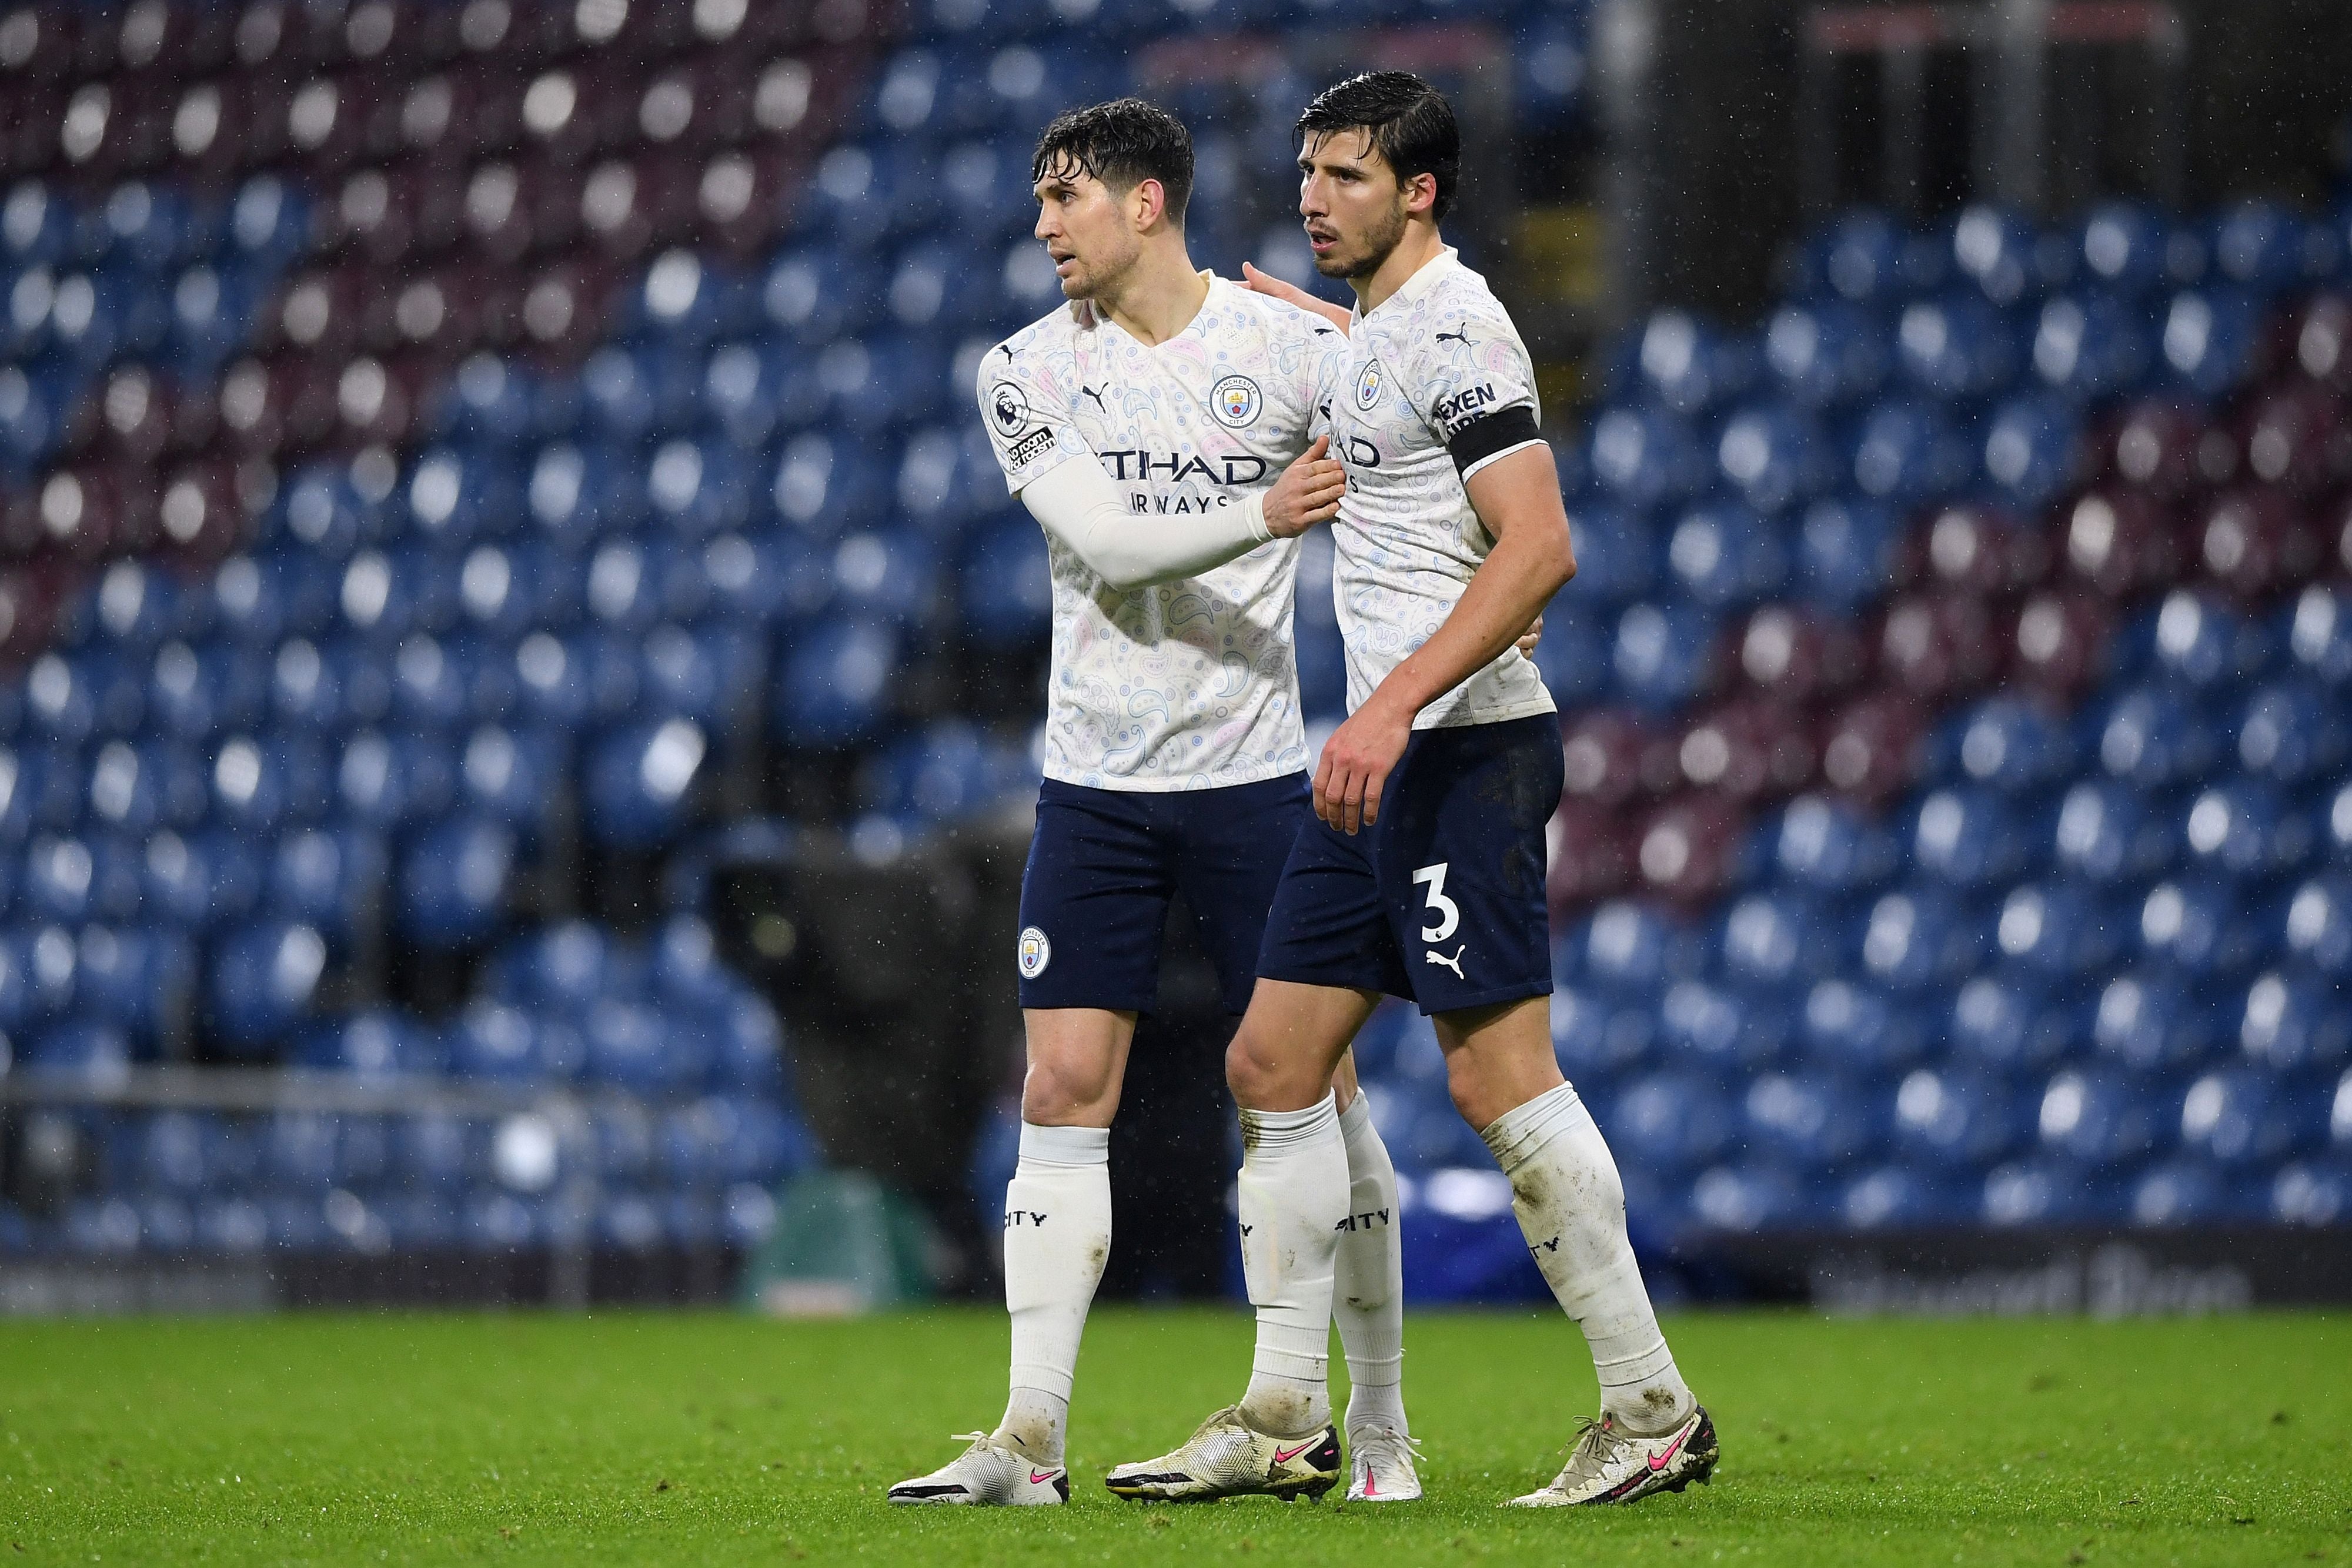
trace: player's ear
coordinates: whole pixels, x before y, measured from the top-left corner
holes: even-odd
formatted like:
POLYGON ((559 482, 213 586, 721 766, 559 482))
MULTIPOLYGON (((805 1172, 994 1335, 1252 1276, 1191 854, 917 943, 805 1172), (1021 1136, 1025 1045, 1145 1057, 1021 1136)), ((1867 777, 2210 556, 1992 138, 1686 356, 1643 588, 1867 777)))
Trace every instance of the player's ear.
POLYGON ((1424 172, 1413 176, 1405 183, 1404 192, 1407 213, 1415 215, 1433 214, 1438 185, 1433 172, 1424 172))
POLYGON ((1130 193, 1129 201, 1131 220, 1139 231, 1150 228, 1165 213, 1165 190, 1157 179, 1145 179, 1138 182, 1130 193))

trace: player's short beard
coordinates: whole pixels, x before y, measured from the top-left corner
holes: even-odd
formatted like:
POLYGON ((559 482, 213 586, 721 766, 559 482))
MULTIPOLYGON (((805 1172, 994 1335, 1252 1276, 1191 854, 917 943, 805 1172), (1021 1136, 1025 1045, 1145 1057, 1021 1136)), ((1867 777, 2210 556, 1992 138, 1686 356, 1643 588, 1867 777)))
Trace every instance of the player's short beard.
POLYGON ((1377 272, 1402 241, 1408 219, 1402 199, 1379 220, 1365 237, 1361 246, 1351 253, 1337 248, 1314 261, 1318 273, 1325 277, 1352 280, 1368 278, 1377 272))
POLYGON ((1074 301, 1097 302, 1118 294, 1131 273, 1140 255, 1140 246, 1130 244, 1123 253, 1094 261, 1082 262, 1076 275, 1063 284, 1066 298, 1074 301))

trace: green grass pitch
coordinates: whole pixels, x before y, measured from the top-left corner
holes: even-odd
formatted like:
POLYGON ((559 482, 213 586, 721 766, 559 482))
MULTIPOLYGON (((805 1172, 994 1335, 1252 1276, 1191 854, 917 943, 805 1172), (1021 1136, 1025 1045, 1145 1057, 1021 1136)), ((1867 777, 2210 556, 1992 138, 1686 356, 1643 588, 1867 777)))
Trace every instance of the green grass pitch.
POLYGON ((1425 1448, 1426 1502, 1403 1507, 1249 1501, 1182 1507, 1127 1504, 1100 1487, 1108 1465, 1169 1448, 1244 1380, 1250 1333, 1243 1312, 1101 1311, 1091 1324, 1078 1388, 1069 1509, 891 1511, 880 1500, 887 1483, 950 1457, 950 1432, 992 1424, 1002 1397, 1002 1314, 947 1310, 850 1323, 783 1323, 726 1316, 362 1316, 0 1324, 0 1563, 511 1562, 1374 1564, 1436 1563, 2023 1563, 2352 1562, 2352 1335, 2340 1315, 2160 1322, 1828 1321, 1790 1313, 1681 1315, 1667 1325, 1686 1371, 1718 1420, 1725 1458, 1714 1486, 1608 1511, 1507 1513, 1494 1505, 1545 1479, 1595 1390, 1581 1341, 1556 1312, 1418 1314, 1408 1323, 1407 1396, 1425 1448))

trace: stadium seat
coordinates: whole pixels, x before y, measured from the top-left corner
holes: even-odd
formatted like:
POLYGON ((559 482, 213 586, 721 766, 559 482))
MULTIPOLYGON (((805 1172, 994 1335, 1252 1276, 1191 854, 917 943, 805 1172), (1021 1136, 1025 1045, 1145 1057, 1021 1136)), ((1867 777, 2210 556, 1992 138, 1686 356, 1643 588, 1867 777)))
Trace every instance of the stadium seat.
POLYGON ((1615 1145, 1640 1150, 1644 1166, 1666 1172, 1691 1172, 1709 1165, 1733 1146, 1737 1113, 1712 1079, 1658 1072, 1638 1080, 1614 1099, 1607 1129, 1615 1145))
POLYGON ((1817 981, 1803 1002, 1801 1030, 1807 1061, 1833 1072, 1864 1080, 1885 1081, 1927 1057, 1941 1041, 1932 1017, 1906 998, 1838 977, 1817 981))
POLYGON ((206 1000, 212 1027, 225 1044, 240 1054, 252 1055, 282 1040, 306 1019, 326 966, 328 948, 324 937, 310 926, 279 921, 242 926, 224 934, 212 955, 206 1000))
POLYGON ((2092 1036, 2099 1051, 2135 1071, 2152 1075, 2197 1067, 2212 1056, 2221 1043, 2220 1021, 2208 999, 2193 994, 2175 978, 2160 971, 2126 971, 2108 982, 2098 998, 2092 1036))
POLYGON ((2068 1070, 2051 1078, 2042 1094, 2038 1122, 2041 1145, 2051 1155, 2095 1169, 2110 1169, 2139 1160, 2156 1148, 2167 1130, 2165 1110, 2152 1091, 2135 1080, 2106 1070, 2068 1070))
POLYGON ((2150 809, 2143 794, 2115 781, 2093 779, 2075 784, 2063 797, 2056 817, 2054 847, 2057 865, 2068 874, 2104 887, 2141 883, 2171 870, 2178 862, 2182 843, 2177 822, 2150 809))
POLYGON ((2322 1125, 2321 1106, 2315 1098, 2283 1094, 2274 1081, 2242 1068, 2226 1068, 2198 1078, 2179 1102, 2178 1134, 2184 1150, 2231 1170, 2272 1167, 2284 1157, 2305 1152, 2316 1143, 2322 1125))
POLYGON ((1987 1168, 2017 1152, 2030 1129, 2018 1096, 2005 1077, 1979 1071, 1920 1068, 1904 1076, 1895 1097, 1895 1138, 1897 1150, 1906 1156, 1923 1158, 1936 1167, 1969 1173, 1987 1168))
POLYGON ((2174 966, 2189 976, 2235 977, 2269 951, 2275 915, 2258 899, 2251 909, 2244 891, 2231 882, 2205 876, 2167 879, 2150 890, 2141 907, 2139 932, 2142 949, 2153 960, 2174 966))
POLYGON ((2352 1019, 2336 1005, 2334 985, 2328 980, 2296 968, 2271 970, 2257 977, 2246 993, 2239 1017, 2237 1039, 2248 1060, 2275 1073, 2294 1073, 2308 1069, 2333 1070, 2352 1055, 2352 1019))
POLYGON ((2090 1019, 2068 993, 2052 994, 2031 972, 1995 970, 1968 979, 1955 995, 1951 1008, 1949 1035, 1956 1064, 2011 1075, 2044 1069, 2073 1052, 2088 1037, 2090 1019))
POLYGON ((396 926, 404 936, 427 951, 444 952, 470 946, 495 933, 504 915, 508 885, 518 849, 513 831, 502 822, 459 815, 431 827, 420 834, 404 854, 399 873, 396 926))

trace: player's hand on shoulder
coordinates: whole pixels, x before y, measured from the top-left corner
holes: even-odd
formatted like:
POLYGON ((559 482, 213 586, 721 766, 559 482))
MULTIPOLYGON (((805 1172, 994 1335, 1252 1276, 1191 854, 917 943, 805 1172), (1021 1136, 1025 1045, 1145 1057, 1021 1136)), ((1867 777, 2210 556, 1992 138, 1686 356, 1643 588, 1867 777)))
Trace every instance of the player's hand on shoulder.
POLYGON ((1542 615, 1540 612, 1517 642, 1515 645, 1521 657, 1532 660, 1539 643, 1544 623, 1542 615))
POLYGON ((1314 805, 1318 817, 1330 827, 1350 834, 1375 823, 1385 782, 1402 758, 1412 735, 1412 715, 1382 699, 1378 692, 1347 719, 1324 745, 1313 786, 1314 805))
POLYGON ((1245 260, 1243 265, 1244 282, 1253 291, 1313 312, 1344 330, 1349 323, 1349 312, 1288 282, 1262 272, 1245 260))
POLYGON ((1336 515, 1347 484, 1344 465, 1328 456, 1329 436, 1323 435, 1283 471, 1265 496, 1262 508, 1268 531, 1277 538, 1294 538, 1336 515))

